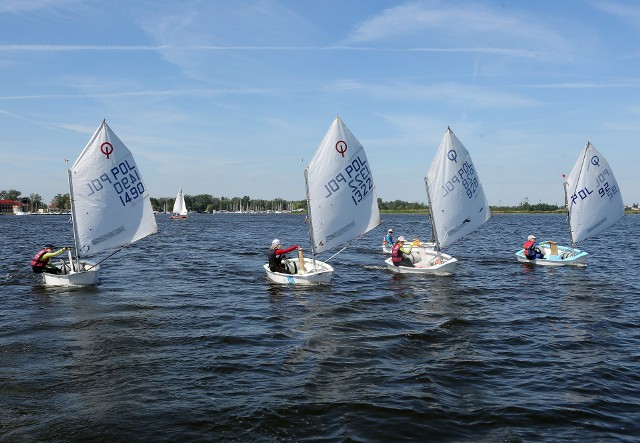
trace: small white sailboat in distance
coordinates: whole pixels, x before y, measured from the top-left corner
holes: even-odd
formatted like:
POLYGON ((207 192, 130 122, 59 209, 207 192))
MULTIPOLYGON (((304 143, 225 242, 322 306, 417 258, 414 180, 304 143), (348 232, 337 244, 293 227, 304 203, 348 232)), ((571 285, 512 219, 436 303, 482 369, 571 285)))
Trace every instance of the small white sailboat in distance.
POLYGON ((107 124, 103 121, 68 172, 75 251, 76 257, 72 257, 69 250, 69 262, 62 261, 58 266, 63 274, 42 273, 46 285, 61 286, 80 286, 98 284, 100 266, 85 259, 98 253, 132 243, 157 232, 157 227, 149 195, 139 170, 130 151, 107 124))
POLYGON ((180 187, 173 206, 172 215, 168 218, 173 219, 186 219, 188 216, 188 212, 184 198, 182 187, 180 187))
POLYGON ((299 257, 287 260, 291 274, 270 271, 268 263, 263 266, 269 278, 276 283, 302 284, 329 283, 333 274, 333 268, 325 262, 316 259, 316 254, 348 244, 380 224, 380 219, 374 182, 364 148, 342 121, 336 116, 305 170, 305 179, 307 194, 309 234, 312 250, 312 258, 305 258, 299 251, 299 257))
POLYGON ((412 256, 413 266, 394 265, 392 256, 384 261, 390 270, 397 273, 426 274, 451 274, 455 270, 457 259, 443 252, 442 249, 476 230, 491 217, 490 209, 481 183, 468 151, 448 126, 425 179, 430 217, 435 244, 433 248, 429 245, 412 247, 412 256))
POLYGON ((585 266, 588 253, 576 247, 577 243, 597 235, 608 229, 624 216, 624 205, 619 187, 607 160, 596 149, 591 143, 587 142, 580 154, 571 172, 564 183, 565 201, 568 212, 568 220, 571 246, 561 246, 553 241, 543 241, 539 246, 544 258, 527 259, 524 248, 515 253, 519 262, 553 266, 563 266, 572 265, 585 266))

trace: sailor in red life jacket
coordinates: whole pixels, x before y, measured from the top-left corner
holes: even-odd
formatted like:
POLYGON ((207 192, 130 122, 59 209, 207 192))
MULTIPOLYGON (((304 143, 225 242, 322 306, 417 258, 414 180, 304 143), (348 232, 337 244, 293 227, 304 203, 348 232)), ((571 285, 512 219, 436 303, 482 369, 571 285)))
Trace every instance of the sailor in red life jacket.
POLYGON ((533 260, 534 259, 539 259, 544 258, 544 254, 542 252, 539 248, 534 235, 529 235, 527 240, 524 244, 524 253, 527 259, 533 260))
POLYGON ((405 255, 410 255, 413 246, 409 243, 408 247, 404 247, 404 243, 406 240, 403 236, 399 236, 396 242, 393 246, 391 254, 393 266, 399 266, 414 267, 413 263, 410 257, 405 255))
POLYGON ((288 268, 282 261, 287 257, 284 255, 295 250, 299 249, 299 245, 295 245, 289 248, 285 249, 280 249, 281 243, 279 239, 274 239, 269 250, 267 254, 269 261, 269 268, 272 272, 276 272, 288 274, 291 274, 291 272, 288 268))
POLYGON ((57 256, 70 249, 69 247, 63 247, 57 251, 53 252, 54 246, 50 244, 46 244, 44 248, 37 253, 31 261, 30 264, 34 273, 41 273, 43 272, 55 274, 59 274, 61 270, 55 266, 49 263, 51 258, 57 256))

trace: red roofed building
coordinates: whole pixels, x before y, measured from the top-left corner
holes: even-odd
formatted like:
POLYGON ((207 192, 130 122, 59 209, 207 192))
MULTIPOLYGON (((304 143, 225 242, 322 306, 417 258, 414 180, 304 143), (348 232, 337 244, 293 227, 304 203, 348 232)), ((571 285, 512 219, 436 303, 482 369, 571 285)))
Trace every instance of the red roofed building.
POLYGON ((0 214, 13 214, 18 212, 22 212, 23 208, 29 205, 25 204, 18 201, 12 200, 0 200, 0 214))

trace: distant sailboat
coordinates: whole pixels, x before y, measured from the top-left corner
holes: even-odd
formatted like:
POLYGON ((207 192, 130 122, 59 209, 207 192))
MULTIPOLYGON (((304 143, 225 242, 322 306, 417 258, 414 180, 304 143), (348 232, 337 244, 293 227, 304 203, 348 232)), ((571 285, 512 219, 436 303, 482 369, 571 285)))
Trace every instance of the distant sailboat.
POLYGON ((384 261, 390 270, 397 273, 428 274, 451 274, 455 269, 458 260, 440 250, 476 230, 489 219, 491 215, 488 203, 482 186, 468 151, 451 130, 448 128, 442 139, 438 150, 425 178, 431 224, 435 243, 434 248, 430 245, 413 247, 412 252, 414 266, 394 266, 391 257, 384 261))
POLYGON ((316 259, 316 254, 347 244, 379 225, 380 221, 374 182, 364 148, 342 121, 337 116, 328 130, 305 171, 305 180, 307 192, 309 233, 313 257, 305 258, 299 250, 299 256, 288 260, 291 274, 270 271, 268 262, 264 267, 268 277, 276 283, 307 284, 330 282, 334 269, 327 263, 316 259))
POLYGON ((132 243, 157 232, 157 226, 150 199, 139 170, 130 151, 105 122, 104 120, 68 172, 74 238, 76 258, 72 257, 69 250, 69 263, 61 262, 62 274, 42 273, 46 285, 61 286, 80 286, 97 284, 99 280, 98 272, 101 266, 85 259, 104 251, 132 243))
POLYGON ((565 197, 568 212, 569 232, 572 246, 560 246, 552 241, 542 242, 539 246, 545 258, 528 259, 523 248, 516 253, 517 260, 521 262, 552 266, 585 265, 588 253, 576 248, 577 243, 597 235, 608 229, 624 216, 624 206, 619 187, 607 160, 596 149, 591 143, 587 142, 580 154, 571 172, 564 183, 565 197))
POLYGON ((186 219, 188 216, 188 212, 184 198, 182 187, 181 186, 176 197, 170 219, 186 219))

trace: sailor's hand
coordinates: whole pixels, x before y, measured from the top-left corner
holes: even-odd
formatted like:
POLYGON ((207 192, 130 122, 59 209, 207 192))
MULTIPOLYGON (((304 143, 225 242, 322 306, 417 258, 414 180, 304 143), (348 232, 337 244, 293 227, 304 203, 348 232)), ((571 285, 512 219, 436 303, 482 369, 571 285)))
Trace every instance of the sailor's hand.
POLYGON ((65 251, 66 249, 68 251, 72 249, 71 247, 65 247, 65 251))

